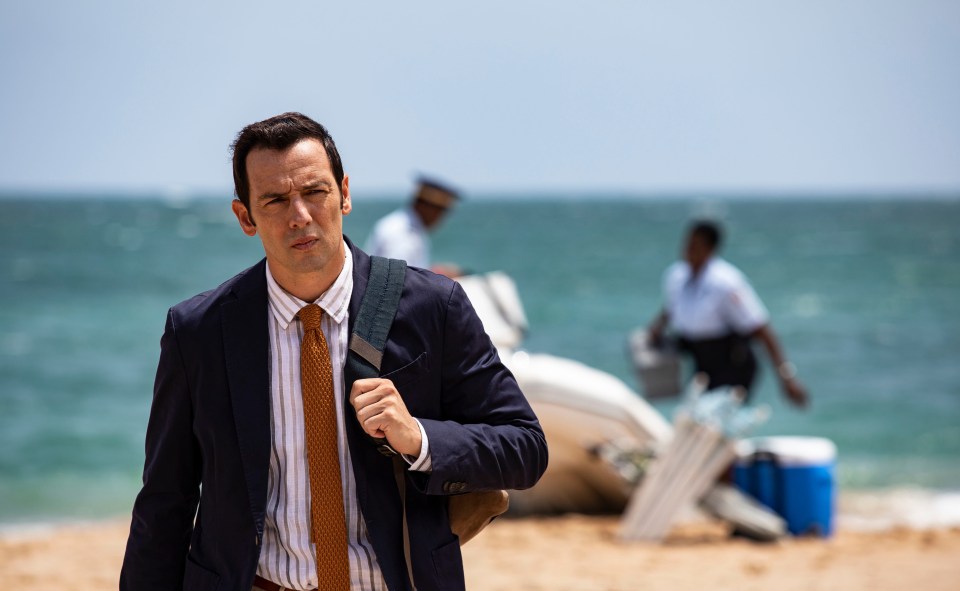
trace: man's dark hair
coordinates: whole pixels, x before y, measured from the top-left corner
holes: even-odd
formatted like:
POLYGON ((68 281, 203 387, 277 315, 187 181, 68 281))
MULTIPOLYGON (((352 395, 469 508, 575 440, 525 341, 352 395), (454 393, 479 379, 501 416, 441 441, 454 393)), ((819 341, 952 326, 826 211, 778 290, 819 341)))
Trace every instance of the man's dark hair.
POLYGON ((699 236, 709 245, 712 250, 717 250, 722 242, 722 232, 720 226, 715 222, 707 220, 697 220, 691 224, 689 232, 691 236, 699 236))
POLYGON ((261 148, 282 151, 303 140, 316 139, 322 144, 327 154, 338 189, 342 191, 342 184, 344 175, 342 163, 334 141, 324 126, 298 112, 288 112, 244 127, 231 145, 234 182, 236 196, 249 211, 250 206, 249 183, 246 166, 246 157, 252 149, 261 148))

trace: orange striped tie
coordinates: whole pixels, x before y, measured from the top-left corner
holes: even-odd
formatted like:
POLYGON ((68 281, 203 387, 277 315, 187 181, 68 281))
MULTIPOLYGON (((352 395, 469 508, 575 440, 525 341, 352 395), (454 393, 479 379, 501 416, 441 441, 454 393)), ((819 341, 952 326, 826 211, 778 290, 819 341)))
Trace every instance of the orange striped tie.
POLYGON ((311 497, 311 541, 315 542, 318 580, 318 589, 347 591, 350 587, 350 575, 347 548, 348 541, 346 528, 338 448, 332 365, 326 340, 321 329, 322 309, 315 304, 309 304, 300 310, 298 315, 305 329, 301 347, 301 385, 304 408, 305 430, 311 497))

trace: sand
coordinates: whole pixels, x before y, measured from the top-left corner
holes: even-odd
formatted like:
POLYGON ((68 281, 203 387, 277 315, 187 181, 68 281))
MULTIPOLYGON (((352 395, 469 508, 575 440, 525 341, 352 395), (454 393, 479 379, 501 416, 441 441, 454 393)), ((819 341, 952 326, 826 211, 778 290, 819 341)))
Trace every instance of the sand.
MULTIPOLYGON (((954 590, 960 588, 960 528, 929 530, 892 529, 880 532, 864 533, 841 530, 832 540, 792 539, 773 544, 758 544, 728 537, 724 527, 704 522, 677 527, 664 544, 625 544, 616 540, 616 518, 570 516, 557 518, 501 519, 464 547, 467 587, 473 591, 530 589, 573 590, 768 590, 866 589, 877 590, 954 590)), ((57 590, 88 591, 116 589, 127 528, 125 523, 112 522, 0 534, 0 577, 4 588, 25 591, 57 590)))

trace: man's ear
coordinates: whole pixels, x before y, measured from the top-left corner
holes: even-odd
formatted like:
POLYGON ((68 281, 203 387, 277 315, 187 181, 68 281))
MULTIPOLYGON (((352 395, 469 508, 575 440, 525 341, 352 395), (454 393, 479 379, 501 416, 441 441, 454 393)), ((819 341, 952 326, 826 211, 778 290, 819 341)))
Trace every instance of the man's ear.
POLYGON ((237 218, 241 228, 244 233, 249 236, 254 236, 257 232, 256 225, 247 207, 238 199, 234 199, 232 203, 232 208, 233 212, 237 218))
POLYGON ((352 210, 352 205, 349 187, 349 176, 345 175, 342 182, 341 189, 341 211, 342 215, 348 215, 352 210))

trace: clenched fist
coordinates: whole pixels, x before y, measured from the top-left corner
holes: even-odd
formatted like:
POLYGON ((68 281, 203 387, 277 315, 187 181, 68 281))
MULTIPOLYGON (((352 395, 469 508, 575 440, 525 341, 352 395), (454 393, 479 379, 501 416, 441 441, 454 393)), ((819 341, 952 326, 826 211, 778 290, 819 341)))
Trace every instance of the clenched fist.
POLYGON ((365 432, 369 435, 378 438, 386 438, 387 442, 398 452, 410 456, 419 456, 422 444, 421 432, 418 423, 409 413, 398 391, 391 380, 379 378, 356 379, 350 392, 349 401, 355 410, 357 418, 365 432))

